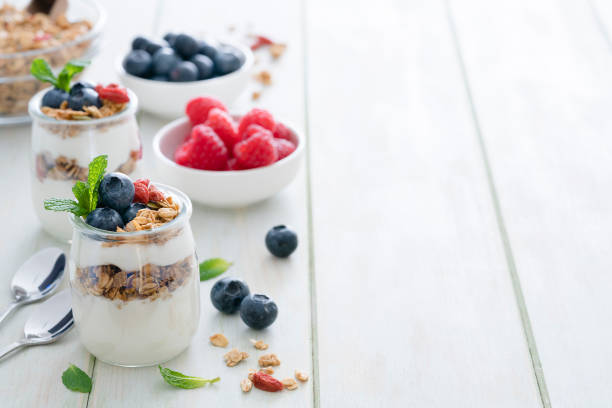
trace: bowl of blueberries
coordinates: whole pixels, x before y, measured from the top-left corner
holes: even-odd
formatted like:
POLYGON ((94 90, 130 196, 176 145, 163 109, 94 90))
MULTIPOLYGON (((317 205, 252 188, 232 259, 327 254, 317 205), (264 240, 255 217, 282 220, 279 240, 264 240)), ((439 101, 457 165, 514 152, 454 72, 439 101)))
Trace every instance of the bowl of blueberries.
POLYGON ((209 39, 199 39, 187 34, 167 33, 162 40, 154 40, 139 36, 132 41, 130 52, 118 58, 116 66, 120 80, 125 86, 133 90, 141 102, 141 108, 153 114, 169 118, 183 116, 184 107, 189 100, 197 96, 206 95, 214 97, 228 105, 232 104, 248 85, 254 61, 254 57, 249 47, 234 42, 209 39))

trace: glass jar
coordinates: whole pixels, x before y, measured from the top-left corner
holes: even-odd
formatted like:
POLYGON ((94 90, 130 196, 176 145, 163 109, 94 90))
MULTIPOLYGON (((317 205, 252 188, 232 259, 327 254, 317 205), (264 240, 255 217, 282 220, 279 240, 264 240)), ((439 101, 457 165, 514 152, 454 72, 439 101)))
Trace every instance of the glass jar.
POLYGON ((49 198, 74 198, 72 188, 77 180, 86 181, 90 161, 97 156, 104 154, 108 156, 107 172, 118 171, 130 175, 137 172, 142 155, 142 146, 136 116, 138 101, 136 95, 128 89, 130 100, 128 105, 122 112, 105 118, 86 120, 60 120, 47 116, 40 110, 42 97, 47 90, 43 90, 35 95, 29 103, 29 113, 32 119, 31 157, 31 190, 35 211, 42 224, 43 229, 58 239, 68 241, 72 235, 72 229, 65 213, 56 213, 44 210, 43 201, 49 198))
POLYGON ((69 263, 73 313, 81 341, 88 351, 102 361, 112 364, 131 367, 154 365, 171 359, 187 348, 198 327, 200 311, 199 282, 198 265, 194 241, 189 222, 192 210, 190 199, 178 190, 162 185, 155 185, 179 205, 179 214, 175 219, 155 229, 130 232, 108 232, 87 225, 81 217, 70 217, 74 229, 69 263))

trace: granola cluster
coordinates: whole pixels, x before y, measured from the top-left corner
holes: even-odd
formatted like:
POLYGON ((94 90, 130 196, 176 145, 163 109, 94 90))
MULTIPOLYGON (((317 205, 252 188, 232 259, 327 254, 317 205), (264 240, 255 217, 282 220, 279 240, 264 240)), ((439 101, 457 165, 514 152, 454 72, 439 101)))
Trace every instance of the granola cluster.
POLYGON ((195 266, 194 256, 189 256, 171 265, 163 266, 148 264, 144 265, 140 270, 132 271, 125 271, 112 264, 77 268, 73 283, 83 294, 87 293, 94 296, 102 296, 110 300, 118 299, 125 302, 137 299, 147 299, 151 301, 168 296, 178 288, 187 283, 195 266))
POLYGON ((161 226, 166 223, 171 221, 179 215, 179 205, 173 201, 172 196, 168 196, 160 201, 150 201, 147 205, 149 208, 139 210, 135 218, 126 225, 124 229, 117 227, 117 232, 131 232, 145 230, 150 230, 161 226))
POLYGON ((68 102, 65 100, 59 108, 42 107, 41 110, 45 115, 60 120, 87 120, 104 118, 114 115, 123 111, 127 105, 127 103, 117 103, 104 99, 102 100, 103 106, 99 108, 93 105, 83 107, 84 111, 68 109, 68 102))

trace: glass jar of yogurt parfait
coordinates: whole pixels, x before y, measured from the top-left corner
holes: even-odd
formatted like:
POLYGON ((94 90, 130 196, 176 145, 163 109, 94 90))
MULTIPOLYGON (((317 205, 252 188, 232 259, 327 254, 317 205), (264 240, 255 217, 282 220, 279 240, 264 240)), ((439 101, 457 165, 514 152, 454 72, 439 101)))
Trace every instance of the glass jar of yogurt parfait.
POLYGON ((70 279, 72 291, 72 306, 76 324, 82 343, 94 356, 107 363, 124 366, 147 366, 161 363, 174 357, 187 348, 198 327, 200 309, 198 265, 193 237, 189 222, 192 210, 190 199, 179 191, 170 187, 156 184, 166 197, 163 201, 152 204, 117 233, 89 226, 82 217, 70 216, 73 232, 70 260, 70 279), (147 218, 155 225, 146 226, 147 218))
POLYGON ((67 241, 72 235, 72 228, 65 214, 45 211, 41 203, 50 197, 67 198, 72 196, 72 188, 77 180, 86 181, 88 172, 87 167, 91 159, 101 154, 108 155, 108 168, 112 171, 118 171, 130 175, 136 173, 142 156, 142 148, 136 116, 138 101, 136 95, 128 89, 129 103, 110 105, 118 112, 104 111, 106 103, 102 109, 92 110, 95 116, 86 110, 70 115, 58 109, 53 110, 42 107, 42 100, 47 90, 43 90, 35 95, 29 102, 29 113, 32 119, 31 160, 31 190, 35 210, 44 230, 59 239, 67 241), (100 112, 111 115, 101 117, 100 112))

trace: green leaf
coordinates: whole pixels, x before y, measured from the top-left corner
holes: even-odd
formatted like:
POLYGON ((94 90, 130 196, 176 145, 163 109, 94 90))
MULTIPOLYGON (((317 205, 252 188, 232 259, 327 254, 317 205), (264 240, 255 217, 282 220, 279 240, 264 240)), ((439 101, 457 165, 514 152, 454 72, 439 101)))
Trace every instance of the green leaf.
POLYGON ((78 73, 82 71, 88 64, 89 66, 89 61, 70 60, 64 67, 60 73, 58 77, 57 83, 57 87, 66 91, 67 93, 70 89, 70 83, 73 76, 78 73))
POLYGON ((205 261, 199 264, 200 276, 200 281, 208 280, 216 277, 220 275, 226 271, 232 264, 232 263, 225 260, 221 258, 212 258, 205 261))
POLYGON ((77 181, 75 185, 73 186, 72 191, 78 202, 80 207, 90 212, 90 197, 89 192, 90 188, 88 184, 81 181, 77 181))
POLYGON ((213 379, 205 379, 198 377, 187 376, 181 373, 171 370, 167 368, 163 368, 159 365, 160 374, 167 383, 173 386, 186 389, 192 389, 201 387, 207 384, 211 384, 220 381, 220 376, 213 379))
POLYGON ((89 170, 87 183, 89 187, 89 212, 94 211, 97 205, 99 186, 103 178, 108 163, 107 159, 107 155, 100 155, 95 158, 90 162, 89 166, 89 170))
POLYGON ((86 373, 76 366, 72 364, 70 364, 69 368, 64 371, 62 375, 62 382, 68 389, 84 393, 89 393, 92 388, 92 380, 86 373))
POLYGON ((58 80, 55 76, 47 62, 44 59, 38 58, 32 61, 30 70, 31 74, 40 81, 45 82, 51 83, 53 86, 58 87, 58 80))
POLYGON ((81 207, 76 201, 68 199, 51 198, 44 201, 44 207, 46 210, 57 211, 70 212, 78 216, 83 216, 88 214, 87 210, 81 207))

